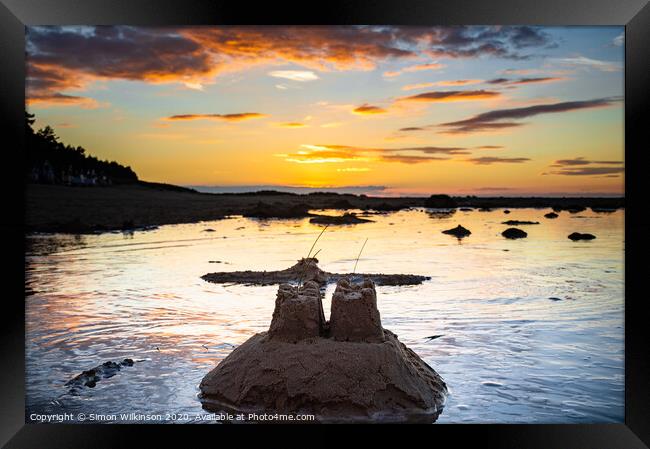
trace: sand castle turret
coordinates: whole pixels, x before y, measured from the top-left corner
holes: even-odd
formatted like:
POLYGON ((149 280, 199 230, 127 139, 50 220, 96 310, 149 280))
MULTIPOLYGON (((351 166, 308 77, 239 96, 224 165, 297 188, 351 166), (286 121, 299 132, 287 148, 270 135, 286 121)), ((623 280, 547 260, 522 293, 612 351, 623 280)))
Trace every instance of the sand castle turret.
POLYGON ((308 281, 301 287, 295 287, 288 284, 281 284, 278 289, 274 312, 268 334, 269 339, 281 341, 295 342, 309 338, 317 338, 324 334, 325 322, 319 285, 313 281, 308 281))
POLYGON ((346 279, 341 279, 338 283, 332 299, 330 323, 330 334, 333 339, 339 341, 351 341, 384 342, 384 334, 377 305, 375 286, 370 280, 365 280, 360 284, 352 284, 346 279))
POLYGON ((441 412, 447 395, 446 385, 440 376, 391 332, 382 328, 374 283, 368 279, 356 284, 342 278, 338 283, 333 297, 330 321, 325 321, 322 306, 322 293, 317 282, 309 281, 300 287, 287 284, 279 285, 274 312, 269 330, 255 335, 238 347, 203 378, 200 387, 203 407, 214 412, 312 414, 321 422, 434 422, 441 412))

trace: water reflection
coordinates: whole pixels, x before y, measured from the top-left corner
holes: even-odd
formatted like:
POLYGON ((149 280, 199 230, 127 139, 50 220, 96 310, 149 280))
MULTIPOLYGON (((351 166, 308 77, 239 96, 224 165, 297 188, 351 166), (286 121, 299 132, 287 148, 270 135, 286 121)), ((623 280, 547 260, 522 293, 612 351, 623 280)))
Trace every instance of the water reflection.
MULTIPOLYGON (((513 241, 502 238, 504 215, 498 208, 490 212, 464 211, 432 219, 431 212, 423 209, 372 215, 374 222, 342 227, 330 226, 316 247, 322 268, 331 272, 351 271, 362 243, 368 238, 357 271, 431 275, 432 279, 419 286, 378 288, 378 303, 383 323, 445 377, 452 394, 439 422, 619 422, 623 420, 623 211, 600 215, 586 210, 578 215, 563 212, 553 221, 542 217, 549 210, 513 209, 507 219, 540 221, 539 225, 526 227, 529 238, 513 241), (473 232, 461 242, 440 232, 460 224, 473 232), (566 236, 574 231, 593 233, 598 239, 588 242, 571 242, 566 236)), ((268 221, 234 218, 220 221, 167 226, 126 236, 121 233, 83 236, 37 235, 28 237, 26 318, 27 408, 37 412, 157 413, 184 412, 194 415, 204 413, 196 396, 201 377, 234 348, 255 333, 266 330, 270 321, 276 288, 272 286, 213 285, 199 278, 210 271, 284 269, 306 254, 321 228, 305 219, 268 221), (75 396, 65 395, 64 383, 82 371, 109 360, 118 361, 127 358, 143 361, 75 396)), ((333 286, 329 286, 324 304, 328 316, 333 286)))

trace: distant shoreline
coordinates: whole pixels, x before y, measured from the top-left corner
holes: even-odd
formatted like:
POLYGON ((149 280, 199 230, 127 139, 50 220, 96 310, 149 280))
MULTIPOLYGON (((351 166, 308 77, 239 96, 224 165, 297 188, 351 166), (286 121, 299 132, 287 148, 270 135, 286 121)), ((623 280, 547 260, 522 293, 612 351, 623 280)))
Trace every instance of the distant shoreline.
MULTIPOLYGON (((282 185, 269 185, 261 184, 259 185, 184 185, 180 188, 188 188, 201 193, 224 194, 236 194, 253 193, 261 191, 275 191, 283 193, 301 194, 320 193, 354 194, 358 195, 362 194, 375 197, 394 197, 427 198, 432 192, 400 194, 391 187, 373 185, 326 187, 313 187, 282 185)), ((483 198, 505 197, 512 198, 529 198, 533 197, 544 198, 620 198, 624 196, 622 193, 603 192, 583 193, 563 192, 541 195, 537 193, 525 192, 518 192, 513 189, 483 189, 477 192, 470 192, 450 195, 458 198, 468 196, 483 198)))
POLYGON ((353 209, 377 212, 389 212, 413 207, 474 208, 554 208, 566 210, 574 207, 574 212, 581 208, 594 208, 597 213, 625 207, 625 197, 449 197, 442 194, 440 199, 431 200, 427 197, 385 197, 319 192, 307 194, 267 191, 247 193, 200 193, 184 187, 163 184, 139 182, 139 183, 98 187, 73 187, 57 185, 26 184, 26 232, 57 232, 79 234, 141 229, 168 224, 189 223, 222 219, 235 215, 242 215, 254 218, 297 218, 315 216, 310 210, 325 209, 339 209, 341 213, 353 209))

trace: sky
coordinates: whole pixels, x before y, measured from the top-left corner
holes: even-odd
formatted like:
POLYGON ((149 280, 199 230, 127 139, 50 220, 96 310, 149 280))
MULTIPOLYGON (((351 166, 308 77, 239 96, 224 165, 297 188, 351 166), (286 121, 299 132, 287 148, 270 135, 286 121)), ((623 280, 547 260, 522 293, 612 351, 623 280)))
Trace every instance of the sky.
POLYGON ((551 27, 507 26, 421 27, 397 26, 255 26, 149 27, 103 26, 47 27, 27 27, 26 108, 37 116, 36 127, 51 125, 64 143, 83 146, 90 154, 131 166, 142 180, 194 186, 291 186, 305 188, 344 188, 376 195, 426 195, 439 192, 457 195, 620 195, 624 193, 624 27, 551 27))

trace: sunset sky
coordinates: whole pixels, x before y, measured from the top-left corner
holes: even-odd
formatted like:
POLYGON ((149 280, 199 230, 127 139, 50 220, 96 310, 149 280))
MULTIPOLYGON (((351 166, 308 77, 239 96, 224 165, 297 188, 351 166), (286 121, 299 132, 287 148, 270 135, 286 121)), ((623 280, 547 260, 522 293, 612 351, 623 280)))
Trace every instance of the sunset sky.
POLYGON ((151 28, 85 27, 32 27, 27 30, 27 108, 37 116, 37 128, 50 124, 65 143, 84 146, 90 154, 132 166, 141 179, 182 185, 356 187, 375 195, 448 193, 460 195, 593 194, 623 194, 624 177, 624 66, 623 27, 396 27, 392 26, 340 27, 223 27, 151 28))

